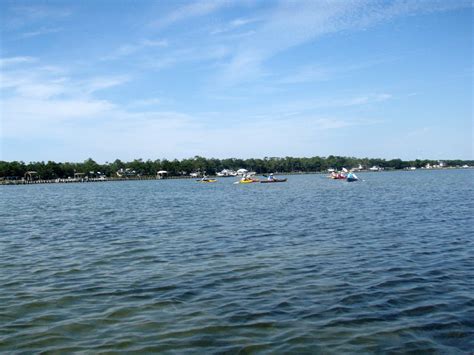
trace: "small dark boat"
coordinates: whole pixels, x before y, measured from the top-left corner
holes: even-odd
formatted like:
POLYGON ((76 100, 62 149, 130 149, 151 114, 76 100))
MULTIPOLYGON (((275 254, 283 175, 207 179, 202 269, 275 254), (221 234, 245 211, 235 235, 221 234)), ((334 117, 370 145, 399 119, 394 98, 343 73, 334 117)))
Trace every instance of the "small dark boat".
POLYGON ((277 179, 269 180, 265 180, 259 181, 262 183, 274 183, 281 182, 285 182, 288 180, 285 178, 283 179, 277 179))

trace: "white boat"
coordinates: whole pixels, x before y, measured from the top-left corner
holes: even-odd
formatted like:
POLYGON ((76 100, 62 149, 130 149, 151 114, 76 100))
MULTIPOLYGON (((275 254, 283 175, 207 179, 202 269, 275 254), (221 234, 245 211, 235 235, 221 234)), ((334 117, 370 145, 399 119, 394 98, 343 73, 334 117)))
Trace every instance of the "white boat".
POLYGON ((230 177, 237 176, 237 172, 234 171, 230 169, 224 169, 220 172, 216 173, 217 176, 222 177, 230 177))

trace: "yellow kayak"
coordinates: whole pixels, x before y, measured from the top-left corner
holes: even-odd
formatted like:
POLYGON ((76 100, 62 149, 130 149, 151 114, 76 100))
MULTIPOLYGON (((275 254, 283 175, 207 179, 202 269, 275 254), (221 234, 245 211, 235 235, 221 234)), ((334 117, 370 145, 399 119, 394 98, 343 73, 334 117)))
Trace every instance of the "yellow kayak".
POLYGON ((259 182, 259 180, 255 179, 249 179, 245 180, 241 180, 236 183, 242 184, 246 184, 259 182))

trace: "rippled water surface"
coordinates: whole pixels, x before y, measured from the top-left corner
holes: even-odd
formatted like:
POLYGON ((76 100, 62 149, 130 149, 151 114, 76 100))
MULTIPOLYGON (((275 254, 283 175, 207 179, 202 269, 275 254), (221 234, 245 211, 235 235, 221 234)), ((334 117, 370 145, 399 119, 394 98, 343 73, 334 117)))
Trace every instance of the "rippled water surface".
POLYGON ((1 212, 0 237, 0 352, 39 352, 106 351, 190 353, 243 352, 292 353, 417 352, 468 353, 474 349, 474 311, 473 170, 360 173, 364 181, 353 183, 330 180, 321 175, 288 176, 288 183, 235 185, 232 179, 220 179, 216 184, 200 184, 191 180, 175 180, 15 186, 0 186, 1 212))

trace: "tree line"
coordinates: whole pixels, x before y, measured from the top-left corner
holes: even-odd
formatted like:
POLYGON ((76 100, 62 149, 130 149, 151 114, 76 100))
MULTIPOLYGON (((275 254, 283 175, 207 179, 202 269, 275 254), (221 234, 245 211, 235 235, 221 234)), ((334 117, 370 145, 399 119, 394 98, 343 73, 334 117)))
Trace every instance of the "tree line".
MULTIPOLYGON (((171 176, 188 175, 193 172, 204 172, 208 175, 212 175, 224 169, 231 169, 236 170, 241 168, 261 174, 273 172, 283 173, 296 172, 321 172, 331 168, 339 170, 344 167, 348 169, 360 167, 367 168, 374 166, 386 169, 403 169, 411 167, 421 168, 428 164, 433 165, 439 164, 439 160, 416 160, 406 161, 399 159, 388 160, 377 158, 362 158, 335 156, 325 157, 309 157, 305 158, 289 157, 266 157, 262 159, 242 159, 232 158, 224 159, 206 158, 198 156, 192 158, 180 160, 169 160, 165 159, 149 160, 136 159, 129 162, 124 162, 118 159, 114 161, 100 164, 90 158, 82 162, 56 162, 52 161, 44 162, 0 161, 0 177, 4 179, 22 179, 28 171, 35 171, 40 179, 50 179, 74 177, 77 172, 90 177, 96 177, 100 175, 111 177, 116 176, 117 171, 127 169, 137 175, 144 176, 155 176, 157 171, 164 170, 171 176)), ((474 166, 474 160, 444 160, 445 167, 453 167, 467 165, 474 166)))

